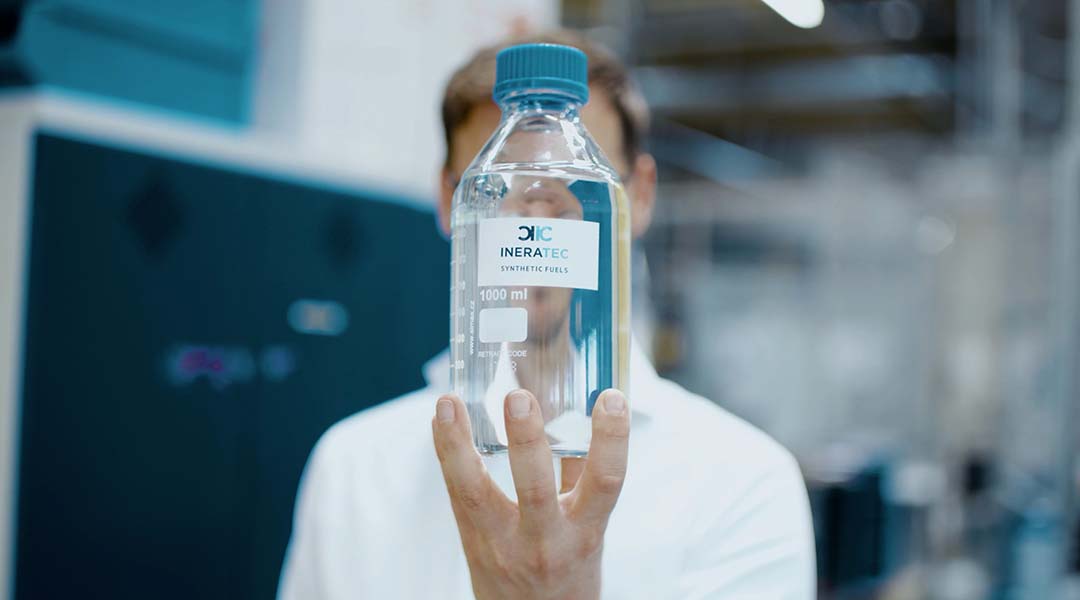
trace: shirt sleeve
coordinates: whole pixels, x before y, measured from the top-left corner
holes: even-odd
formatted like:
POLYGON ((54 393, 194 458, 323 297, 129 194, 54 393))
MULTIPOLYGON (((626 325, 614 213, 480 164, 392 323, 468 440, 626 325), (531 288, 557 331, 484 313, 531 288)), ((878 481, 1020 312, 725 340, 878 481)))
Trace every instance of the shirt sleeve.
POLYGON ((278 588, 277 600, 318 600, 328 598, 322 572, 327 566, 322 555, 325 551, 326 541, 322 518, 325 514, 325 504, 333 487, 330 467, 324 445, 320 442, 313 451, 301 478, 294 513, 292 533, 286 552, 278 588))
MULTIPOLYGON (((689 599, 744 599, 811 600, 816 597, 816 572, 813 530, 805 484, 795 460, 785 452, 778 464, 750 478, 735 501, 723 508, 706 505, 693 530, 698 532, 688 546, 684 566, 679 581, 679 597, 689 599)), ((708 482, 707 488, 718 490, 723 481, 708 482)), ((705 497, 711 496, 706 488, 705 497)))

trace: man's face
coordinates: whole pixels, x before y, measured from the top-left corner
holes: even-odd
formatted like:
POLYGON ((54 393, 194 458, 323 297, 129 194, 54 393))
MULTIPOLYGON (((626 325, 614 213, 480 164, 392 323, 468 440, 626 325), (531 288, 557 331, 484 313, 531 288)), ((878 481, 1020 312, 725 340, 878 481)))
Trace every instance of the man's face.
MULTIPOLYGON (((655 164, 649 155, 643 155, 632 165, 628 164, 618 115, 609 98, 602 90, 590 88, 590 102, 582 108, 582 119, 587 129, 621 177, 631 200, 631 220, 635 237, 644 231, 650 219, 655 183, 655 164)), ((453 132, 453 146, 448 166, 443 173, 439 212, 444 231, 448 231, 454 185, 500 123, 500 109, 492 102, 474 108, 463 123, 453 132)), ((501 207, 505 216, 564 218, 582 220, 582 205, 566 186, 551 179, 531 178, 517 175, 501 207)), ((528 310, 529 320, 528 340, 550 340, 565 328, 572 291, 568 288, 546 288, 530 287, 526 301, 516 302, 528 310)))
MULTIPOLYGON (((631 204, 631 219, 634 237, 640 237, 650 224, 655 193, 656 175, 655 161, 647 154, 641 154, 629 165, 624 148, 624 140, 618 114, 606 92, 596 87, 590 87, 590 99, 581 112, 584 125, 622 178, 631 204)), ((469 114, 465 121, 452 132, 453 142, 447 166, 441 173, 439 213, 443 232, 449 232, 449 219, 454 187, 462 174, 500 123, 501 113, 497 105, 492 102, 475 107, 469 114)))

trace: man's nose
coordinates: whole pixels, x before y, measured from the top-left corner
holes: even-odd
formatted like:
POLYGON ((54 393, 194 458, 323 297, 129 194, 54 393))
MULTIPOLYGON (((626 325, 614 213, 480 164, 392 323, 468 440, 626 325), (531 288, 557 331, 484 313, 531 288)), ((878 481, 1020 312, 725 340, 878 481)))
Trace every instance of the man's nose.
POLYGON ((522 195, 526 215, 532 217, 555 217, 577 207, 578 201, 564 184, 551 182, 537 182, 527 186, 522 195))

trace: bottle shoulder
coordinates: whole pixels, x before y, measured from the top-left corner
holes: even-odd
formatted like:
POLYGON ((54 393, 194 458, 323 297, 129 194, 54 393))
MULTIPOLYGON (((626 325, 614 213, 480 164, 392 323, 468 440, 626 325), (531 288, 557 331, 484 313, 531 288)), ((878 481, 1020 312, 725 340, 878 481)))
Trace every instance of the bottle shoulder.
POLYGON ((524 112, 505 115, 499 126, 474 160, 462 175, 462 179, 486 173, 503 172, 543 172, 560 174, 566 176, 618 183, 619 175, 579 119, 562 118, 559 114, 539 112, 524 112))

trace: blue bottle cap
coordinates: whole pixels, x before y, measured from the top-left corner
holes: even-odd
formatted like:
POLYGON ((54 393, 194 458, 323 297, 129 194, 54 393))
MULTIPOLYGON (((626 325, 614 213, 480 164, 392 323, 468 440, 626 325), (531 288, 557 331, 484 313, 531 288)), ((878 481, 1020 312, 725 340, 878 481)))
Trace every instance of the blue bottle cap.
POLYGON ((533 43, 513 46, 501 50, 496 56, 496 81, 493 92, 494 101, 500 102, 512 93, 529 89, 558 91, 573 96, 583 104, 588 100, 587 56, 580 50, 569 46, 546 43, 533 43))

